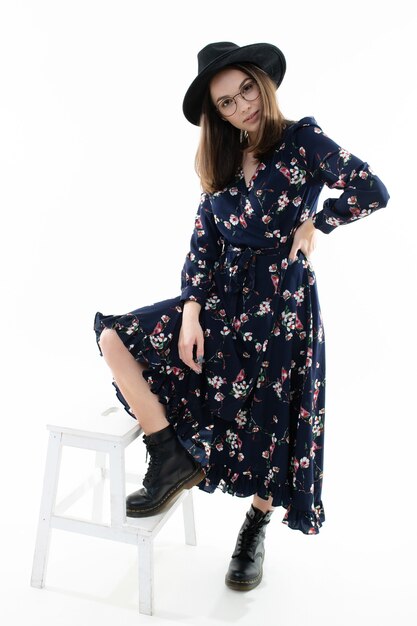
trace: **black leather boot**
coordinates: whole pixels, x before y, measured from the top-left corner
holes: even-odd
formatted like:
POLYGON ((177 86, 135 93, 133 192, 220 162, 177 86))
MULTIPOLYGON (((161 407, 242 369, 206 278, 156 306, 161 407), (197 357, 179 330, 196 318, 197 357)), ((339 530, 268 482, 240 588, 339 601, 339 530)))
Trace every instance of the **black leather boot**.
POLYGON ((130 517, 143 517, 155 515, 167 507, 172 500, 184 489, 189 489, 200 482, 204 478, 205 474, 201 467, 185 449, 179 440, 173 427, 171 423, 166 427, 149 435, 144 434, 143 439, 147 449, 146 460, 149 454, 151 458, 149 466, 143 481, 143 487, 126 497, 126 515, 130 517))
POLYGON ((233 589, 243 591, 252 589, 258 585, 262 580, 263 568, 263 563, 265 555, 264 543, 266 527, 274 511, 263 512, 252 504, 250 509, 246 514, 246 518, 239 532, 235 548, 225 578, 225 582, 227 586, 233 589))

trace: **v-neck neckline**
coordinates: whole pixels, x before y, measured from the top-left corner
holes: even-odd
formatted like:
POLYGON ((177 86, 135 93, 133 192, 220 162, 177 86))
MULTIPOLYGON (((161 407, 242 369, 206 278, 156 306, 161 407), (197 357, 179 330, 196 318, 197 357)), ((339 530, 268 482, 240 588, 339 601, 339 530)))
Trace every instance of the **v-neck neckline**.
POLYGON ((238 176, 239 178, 242 182, 245 187, 246 191, 249 192, 252 190, 254 183, 261 169, 261 165, 265 165, 264 163, 261 159, 258 163, 256 168, 251 178, 247 184, 244 173, 243 166, 241 165, 239 166, 238 171, 238 176))
POLYGON ((287 140, 287 134, 292 128, 308 119, 309 120, 313 119, 315 123, 314 118, 309 117, 305 117, 300 120, 293 123, 285 127, 280 141, 275 149, 269 154, 265 155, 258 163, 256 169, 249 182, 249 184, 246 183, 242 164, 239 165, 235 173, 234 181, 230 184, 243 188, 246 195, 252 191, 255 182, 258 177, 260 172, 266 170, 270 171, 274 158, 273 159, 275 153, 280 150, 280 146, 284 144, 287 140))

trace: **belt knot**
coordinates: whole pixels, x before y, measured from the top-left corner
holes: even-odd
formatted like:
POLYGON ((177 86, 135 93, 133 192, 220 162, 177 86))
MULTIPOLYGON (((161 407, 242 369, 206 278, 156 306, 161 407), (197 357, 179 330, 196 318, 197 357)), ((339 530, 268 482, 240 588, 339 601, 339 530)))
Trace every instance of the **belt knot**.
POLYGON ((242 290, 246 292, 253 289, 255 285, 256 271, 256 258, 260 255, 271 255, 280 258, 290 251, 291 243, 288 239, 288 245, 283 243, 279 247, 259 248, 254 248, 250 246, 238 246, 228 242, 223 249, 223 254, 225 257, 225 262, 224 266, 227 271, 227 279, 226 290, 232 293, 236 293, 242 290))

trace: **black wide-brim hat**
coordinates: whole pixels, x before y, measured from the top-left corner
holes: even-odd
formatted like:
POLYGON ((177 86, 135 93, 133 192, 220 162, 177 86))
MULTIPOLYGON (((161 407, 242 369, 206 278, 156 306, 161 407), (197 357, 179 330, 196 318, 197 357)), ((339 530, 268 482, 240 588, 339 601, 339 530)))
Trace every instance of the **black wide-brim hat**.
POLYGON ((278 88, 281 83, 286 71, 286 61, 284 55, 280 49, 274 45, 267 43, 257 43, 241 47, 231 42, 217 42, 206 45, 198 54, 198 74, 189 87, 183 101, 183 112, 187 120, 193 124, 199 126, 203 100, 207 88, 212 77, 220 70, 229 65, 236 63, 248 62, 258 66, 270 76, 278 88))

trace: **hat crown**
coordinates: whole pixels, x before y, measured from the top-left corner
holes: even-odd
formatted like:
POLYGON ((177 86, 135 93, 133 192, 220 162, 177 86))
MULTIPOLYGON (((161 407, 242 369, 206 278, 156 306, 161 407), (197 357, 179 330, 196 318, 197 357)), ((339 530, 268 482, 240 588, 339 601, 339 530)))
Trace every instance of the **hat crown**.
POLYGON ((186 118, 195 125, 199 126, 203 100, 211 79, 217 72, 231 65, 243 63, 250 63, 258 67, 268 74, 278 89, 286 70, 286 61, 282 51, 273 44, 265 43, 258 43, 241 46, 228 41, 210 43, 200 50, 197 56, 198 60, 198 74, 189 87, 184 97, 183 104, 183 111, 186 118))
POLYGON ((239 49, 239 46, 237 44, 230 42, 216 42, 206 45, 198 54, 198 73, 200 73, 208 66, 212 63, 225 55, 227 55, 231 52, 239 49))

